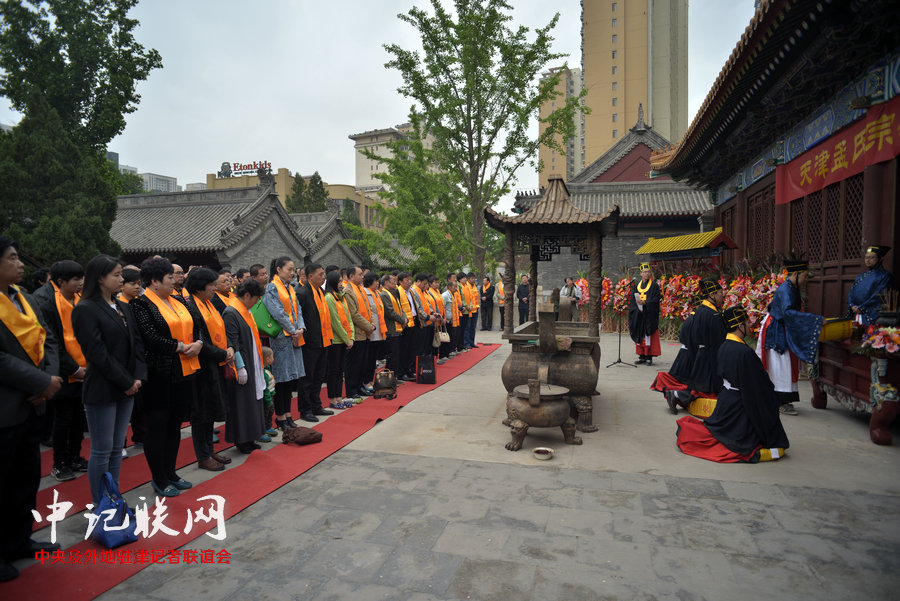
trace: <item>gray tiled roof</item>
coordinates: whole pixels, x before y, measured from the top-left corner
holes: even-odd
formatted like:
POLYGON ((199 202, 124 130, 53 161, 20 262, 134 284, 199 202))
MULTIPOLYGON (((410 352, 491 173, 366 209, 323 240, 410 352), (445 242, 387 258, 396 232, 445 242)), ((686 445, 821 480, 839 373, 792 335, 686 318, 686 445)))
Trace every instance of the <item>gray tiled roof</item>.
MULTIPOLYGON (((576 207, 591 213, 602 214, 606 212, 614 205, 618 205, 621 211, 620 216, 624 218, 667 216, 699 216, 711 207, 707 193, 676 182, 669 181, 649 182, 570 184, 571 200, 576 207)), ((535 194, 517 196, 515 205, 522 209, 528 209, 535 205, 540 196, 535 194)))
POLYGON ((235 217, 258 201, 257 187, 226 190, 208 190, 174 193, 142 194, 119 197, 117 215, 109 233, 122 247, 124 252, 170 252, 175 251, 200 252, 217 250, 225 247, 222 241, 224 230, 235 224, 235 217))

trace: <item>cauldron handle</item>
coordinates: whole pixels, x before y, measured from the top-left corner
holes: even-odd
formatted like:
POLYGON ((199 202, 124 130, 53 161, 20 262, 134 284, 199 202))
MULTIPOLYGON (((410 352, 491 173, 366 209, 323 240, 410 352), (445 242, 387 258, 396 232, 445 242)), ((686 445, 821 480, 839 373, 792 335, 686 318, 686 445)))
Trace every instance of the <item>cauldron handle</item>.
POLYGON ((529 389, 529 405, 533 407, 538 407, 540 403, 541 381, 537 379, 529 379, 528 383, 529 389))

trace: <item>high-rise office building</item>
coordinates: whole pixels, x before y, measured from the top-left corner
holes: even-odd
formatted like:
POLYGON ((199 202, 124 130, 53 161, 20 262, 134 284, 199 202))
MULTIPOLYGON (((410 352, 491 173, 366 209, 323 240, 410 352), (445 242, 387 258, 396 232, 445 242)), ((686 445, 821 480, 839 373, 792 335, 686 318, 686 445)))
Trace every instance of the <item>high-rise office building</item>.
MULTIPOLYGON (((581 78, 586 91, 585 104, 592 112, 583 118, 583 158, 578 156, 578 147, 573 158, 576 173, 599 157, 622 137, 638 119, 638 107, 643 105, 644 121, 663 137, 677 144, 688 126, 688 0, 582 0, 582 60, 581 78)), ((554 161, 545 161, 541 181, 543 185, 554 161)))

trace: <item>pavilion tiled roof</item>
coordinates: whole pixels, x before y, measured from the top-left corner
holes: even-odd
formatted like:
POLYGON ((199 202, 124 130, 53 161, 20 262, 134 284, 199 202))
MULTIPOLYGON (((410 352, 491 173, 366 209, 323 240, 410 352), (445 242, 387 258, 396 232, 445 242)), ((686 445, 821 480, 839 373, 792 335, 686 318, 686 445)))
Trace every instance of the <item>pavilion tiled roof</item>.
MULTIPOLYGON (((614 182, 579 185, 572 185, 571 201, 574 206, 584 211, 601 215, 614 205, 619 206, 622 218, 698 216, 711 208, 707 193, 677 182, 667 181, 648 181, 646 182, 614 182)), ((536 194, 517 196, 516 206, 521 209, 529 209, 536 205, 540 197, 536 194)))
POLYGON ((532 207, 520 214, 512 216, 507 216, 496 212, 490 208, 485 209, 485 215, 489 224, 495 229, 502 230, 505 224, 559 225, 600 223, 611 217, 618 217, 619 207, 614 204, 601 213, 594 213, 583 210, 575 206, 571 201, 569 192, 561 176, 551 176, 548 187, 541 198, 532 207))

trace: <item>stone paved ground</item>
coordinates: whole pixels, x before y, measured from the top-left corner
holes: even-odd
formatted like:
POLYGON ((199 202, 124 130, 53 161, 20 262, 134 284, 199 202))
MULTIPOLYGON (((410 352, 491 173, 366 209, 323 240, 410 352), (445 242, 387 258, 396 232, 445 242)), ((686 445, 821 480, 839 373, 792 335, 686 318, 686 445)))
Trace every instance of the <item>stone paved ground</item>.
MULTIPOLYGON (((514 454, 503 448, 509 432, 500 423, 505 402, 497 374, 508 352, 505 347, 456 380, 415 401, 347 447, 231 519, 222 544, 203 536, 188 547, 227 550, 232 556, 231 565, 153 565, 100 597, 104 601, 143 599, 295 600, 580 600, 635 599, 658 600, 859 599, 900 599, 900 447, 877 447, 868 441, 865 423, 842 410, 813 411, 805 401, 799 417, 784 419, 792 446, 785 461, 756 465, 717 465, 681 455, 674 447, 674 424, 659 395, 645 389, 655 371, 617 366, 601 371, 596 416, 601 431, 585 435, 583 447, 563 446, 559 430, 530 431, 523 450, 514 454), (528 450, 541 443, 555 447, 558 456, 548 463, 534 461, 528 450)), ((615 358, 615 337, 603 336, 604 365, 615 358)), ((661 370, 674 355, 674 347, 666 344, 661 370)))

